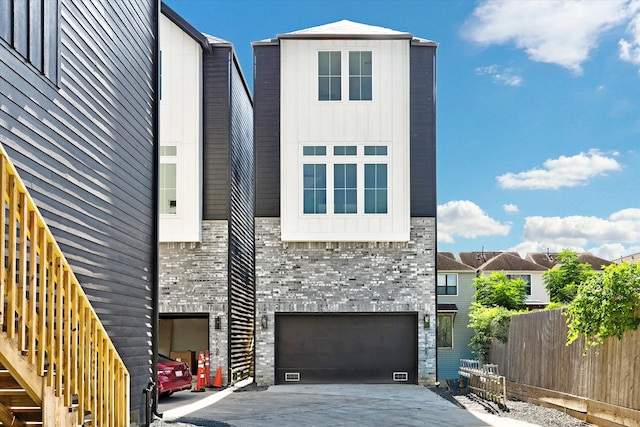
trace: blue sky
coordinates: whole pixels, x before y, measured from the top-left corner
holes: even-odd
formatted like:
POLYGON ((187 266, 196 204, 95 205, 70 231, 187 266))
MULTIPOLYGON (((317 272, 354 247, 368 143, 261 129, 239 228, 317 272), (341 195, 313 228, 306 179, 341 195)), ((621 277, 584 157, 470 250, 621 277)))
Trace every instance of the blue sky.
POLYGON ((536 1, 460 0, 215 0, 165 0, 168 5, 200 31, 232 42, 246 77, 252 88, 252 42, 344 19, 404 31, 439 43, 437 58, 438 251, 517 251, 521 253, 569 248, 611 259, 640 251, 640 0, 536 1))

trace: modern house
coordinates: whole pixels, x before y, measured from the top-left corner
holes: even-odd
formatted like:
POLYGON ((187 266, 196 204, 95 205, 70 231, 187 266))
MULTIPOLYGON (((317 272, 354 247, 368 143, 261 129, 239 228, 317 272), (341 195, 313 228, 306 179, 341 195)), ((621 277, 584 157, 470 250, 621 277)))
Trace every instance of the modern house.
POLYGON ((407 33, 348 21, 342 21, 280 35, 253 43, 254 53, 256 332, 256 358, 255 377, 257 384, 353 382, 372 383, 434 383, 436 378, 436 245, 435 66, 437 43, 407 33))
POLYGON ((473 280, 476 276, 476 270, 472 267, 458 261, 453 253, 447 252, 438 252, 437 273, 437 358, 437 377, 439 381, 459 379, 458 371, 460 364, 460 359, 474 359, 469 343, 474 334, 473 329, 469 328, 469 308, 474 300, 475 291, 473 280))
POLYGON ((153 321, 157 299, 156 286, 157 195, 156 190, 157 125, 157 19, 159 4, 154 0, 84 2, 74 1, 0 1, 0 143, 4 152, 0 158, 0 185, 3 203, 0 215, 0 231, 3 239, 0 296, 5 303, 1 318, 0 362, 4 371, 1 389, 0 422, 4 425, 83 425, 88 419, 92 425, 138 425, 145 422, 146 402, 154 369, 153 321))
POLYGON ((199 32, 166 5, 162 4, 160 43, 162 55, 162 97, 160 103, 160 216, 159 281, 160 293, 159 352, 190 363, 193 373, 197 368, 196 359, 200 351, 209 351, 211 369, 222 368, 224 384, 232 383, 251 375, 253 367, 254 296, 253 183, 253 109, 251 96, 233 47, 231 43, 199 32))
POLYGON ((492 272, 503 272, 510 279, 520 278, 526 282, 527 297, 525 303, 529 309, 543 308, 551 301, 546 291, 543 280, 543 274, 549 268, 521 257, 517 252, 462 252, 458 254, 462 262, 476 269, 478 275, 485 275, 489 276, 492 272))

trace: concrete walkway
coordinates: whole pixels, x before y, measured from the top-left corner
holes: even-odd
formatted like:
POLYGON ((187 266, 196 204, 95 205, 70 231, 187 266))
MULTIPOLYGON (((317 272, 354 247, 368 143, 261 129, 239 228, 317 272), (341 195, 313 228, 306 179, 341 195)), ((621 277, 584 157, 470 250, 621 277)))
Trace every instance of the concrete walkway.
POLYGON ((166 411, 160 425, 169 420, 187 424, 191 423, 199 426, 270 427, 330 426, 345 427, 376 426, 384 427, 391 426, 416 427, 432 426, 463 427, 489 426, 510 427, 529 427, 534 425, 512 419, 461 409, 422 386, 414 385, 287 385, 271 386, 265 391, 234 392, 244 384, 239 384, 234 387, 211 394, 192 404, 166 411))

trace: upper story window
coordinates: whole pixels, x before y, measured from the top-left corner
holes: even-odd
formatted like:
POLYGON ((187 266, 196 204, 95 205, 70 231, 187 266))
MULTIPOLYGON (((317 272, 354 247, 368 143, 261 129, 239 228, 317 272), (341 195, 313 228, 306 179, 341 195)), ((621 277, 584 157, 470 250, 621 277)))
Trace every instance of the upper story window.
POLYGON ((437 274, 437 295, 457 295, 457 274, 437 274))
POLYGON ((349 54, 349 100, 372 100, 372 51, 351 51, 349 54))
POLYGON ((511 280, 518 279, 522 279, 525 283, 526 296, 527 295, 531 296, 531 275, 529 274, 507 274, 507 278, 511 280))
POLYGON ((303 164, 303 182, 304 204, 304 214, 322 214, 326 213, 326 164, 303 164))
POLYGON ((305 158, 303 162, 303 213, 308 214, 388 214, 388 167, 387 162, 388 146, 367 146, 358 148, 358 145, 335 145, 328 151, 326 146, 303 146, 302 153, 305 158), (378 156, 375 163, 371 162, 371 156, 378 156))
POLYGON ((12 47, 29 63, 35 67, 39 72, 57 84, 58 50, 58 0, 24 0, 20 1, 2 0, 0 4, 0 37, 12 47))
POLYGON ((159 175, 160 187, 159 191, 160 207, 159 205, 160 214, 177 214, 177 146, 160 146, 160 166, 159 175))
MULTIPOLYGON (((386 214, 388 211, 388 180, 387 163, 365 164, 364 174, 365 206, 365 213, 386 214)), ((365 156, 387 156, 387 146, 365 146, 365 156)))
MULTIPOLYGON (((318 100, 323 101, 338 101, 342 100, 342 51, 322 51, 318 53, 318 100)), ((350 101, 368 100, 372 100, 372 51, 348 51, 348 89, 350 101)), ((344 72, 347 73, 346 66, 344 72)))
MULTIPOLYGON (((334 166, 334 214, 357 214, 357 163, 352 163, 346 164, 336 163, 334 166)), ((357 146, 334 146, 334 156, 357 156, 357 146)))
POLYGON ((337 51, 322 52, 318 52, 318 100, 325 101, 341 100, 341 52, 337 51))

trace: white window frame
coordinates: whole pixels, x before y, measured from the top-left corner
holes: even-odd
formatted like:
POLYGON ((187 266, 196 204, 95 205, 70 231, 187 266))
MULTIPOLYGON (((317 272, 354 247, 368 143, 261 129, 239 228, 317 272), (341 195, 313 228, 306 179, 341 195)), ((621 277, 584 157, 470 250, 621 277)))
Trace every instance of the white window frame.
MULTIPOLYGON (((436 292, 438 296, 443 296, 441 297, 450 296, 458 296, 459 294, 459 275, 456 273, 437 273, 436 282, 436 292), (446 277, 447 276, 456 276, 456 293, 454 294, 439 294, 438 291, 438 283, 437 285, 438 279, 437 281, 438 276, 445 276, 445 281, 449 282, 448 281, 446 277)), ((450 286, 446 286, 445 289, 446 289, 450 286)))
POLYGON ((300 195, 299 212, 301 216, 308 216, 332 218, 341 218, 347 216, 355 216, 372 218, 389 216, 392 212, 393 206, 391 202, 392 198, 391 175, 392 171, 391 154, 392 143, 379 144, 365 143, 345 143, 330 144, 308 143, 300 145, 299 156, 300 195), (365 164, 385 164, 387 168, 387 213, 365 213, 365 179, 364 174, 365 164), (335 183, 334 168, 335 164, 356 164, 357 178, 357 206, 356 213, 335 213, 335 183), (304 165, 310 164, 326 164, 326 213, 304 213, 304 165), (326 155, 304 155, 304 147, 326 146, 326 155), (365 155, 365 146, 382 146, 387 148, 387 154, 365 155), (334 147, 356 146, 356 155, 343 155, 334 153, 334 147))
MULTIPOLYGON (((181 207, 180 198, 180 163, 179 161, 180 155, 179 151, 181 147, 177 144, 163 144, 161 148, 168 148, 172 147, 175 148, 175 155, 160 155, 160 165, 167 164, 175 164, 176 170, 175 184, 176 186, 175 190, 176 192, 175 198, 176 204, 176 209, 175 213, 160 213, 161 216, 174 218, 179 216, 181 207)), ((158 191, 162 190, 159 183, 158 191)), ((159 212, 163 211, 158 206, 159 212)), ((163 200, 159 200, 159 204, 163 202, 163 200)))

